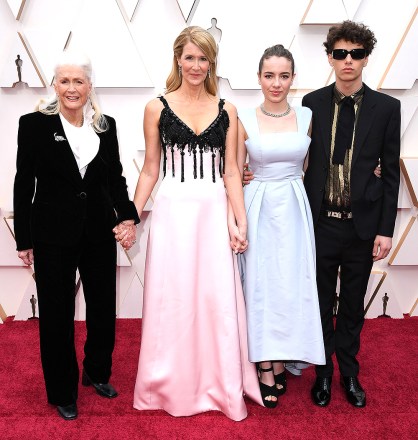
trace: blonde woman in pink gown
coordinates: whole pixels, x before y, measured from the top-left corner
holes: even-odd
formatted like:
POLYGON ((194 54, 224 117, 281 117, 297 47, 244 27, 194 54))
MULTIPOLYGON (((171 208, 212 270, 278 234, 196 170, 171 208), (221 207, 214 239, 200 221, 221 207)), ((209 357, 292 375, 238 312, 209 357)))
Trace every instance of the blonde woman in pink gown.
POLYGON ((149 102, 146 107, 144 117, 144 130, 146 146, 145 162, 137 184, 134 201, 140 215, 158 179, 162 151, 165 176, 154 202, 146 257, 141 350, 134 395, 134 407, 139 410, 163 409, 174 416, 187 416, 211 410, 218 410, 237 422, 247 416, 244 394, 262 405, 255 368, 248 360, 244 302, 234 254, 247 250, 246 220, 240 174, 236 161, 237 135, 237 114, 234 106, 217 97, 216 60, 216 44, 211 34, 201 28, 192 26, 181 32, 174 44, 173 68, 167 80, 166 94, 149 102))

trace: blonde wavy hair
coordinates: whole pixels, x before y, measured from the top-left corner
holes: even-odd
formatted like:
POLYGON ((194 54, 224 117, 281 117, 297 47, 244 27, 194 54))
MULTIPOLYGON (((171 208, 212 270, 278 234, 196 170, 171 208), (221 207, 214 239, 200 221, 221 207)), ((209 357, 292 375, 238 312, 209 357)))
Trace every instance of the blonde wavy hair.
POLYGON ((217 45, 212 35, 206 30, 198 26, 189 26, 181 32, 174 42, 173 47, 173 58, 172 69, 166 81, 166 93, 172 92, 178 89, 182 83, 182 79, 179 73, 178 64, 178 60, 181 56, 185 45, 190 42, 199 47, 208 59, 209 61, 211 76, 207 75, 204 82, 205 90, 212 95, 217 95, 218 87, 218 83, 216 73, 217 59, 216 61, 217 51, 217 45))

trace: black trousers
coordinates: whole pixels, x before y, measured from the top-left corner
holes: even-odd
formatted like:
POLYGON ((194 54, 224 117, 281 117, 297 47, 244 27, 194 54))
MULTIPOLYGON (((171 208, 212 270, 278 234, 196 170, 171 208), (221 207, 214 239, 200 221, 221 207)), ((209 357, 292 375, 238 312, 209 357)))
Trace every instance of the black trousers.
POLYGON ((316 374, 321 377, 327 377, 332 376, 334 368, 332 358, 333 353, 335 352, 341 376, 357 376, 359 372, 359 364, 356 358, 360 347, 360 335, 364 322, 364 299, 373 262, 372 254, 374 239, 362 240, 356 234, 352 220, 342 220, 334 218, 328 218, 322 213, 315 229, 317 268, 317 282, 326 359, 326 366, 316 366, 316 374), (340 270, 340 286, 338 310, 334 327, 333 310, 337 284, 338 270, 340 270))
POLYGON ((63 406, 76 402, 78 392, 79 372, 74 341, 75 290, 76 272, 78 268, 83 287, 86 305, 86 320, 87 336, 84 348, 83 366, 92 380, 101 383, 108 383, 111 374, 112 356, 115 339, 116 305, 116 243, 114 239, 91 245, 86 238, 72 247, 63 247, 42 243, 34 243, 34 265, 38 299, 41 359, 47 393, 48 403, 63 406))

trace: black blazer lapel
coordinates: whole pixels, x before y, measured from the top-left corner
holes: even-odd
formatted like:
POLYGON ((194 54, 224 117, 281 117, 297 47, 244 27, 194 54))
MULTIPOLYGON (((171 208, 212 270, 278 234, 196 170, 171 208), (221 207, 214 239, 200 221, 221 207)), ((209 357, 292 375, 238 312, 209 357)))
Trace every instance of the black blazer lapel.
POLYGON ((376 108, 376 102, 373 96, 375 92, 365 85, 364 84, 365 90, 363 100, 361 104, 360 111, 357 122, 354 143, 354 148, 352 161, 352 165, 354 164, 359 156, 360 152, 364 145, 368 133, 372 125, 376 115, 375 106, 376 108))
POLYGON ((57 157, 58 159, 55 163, 61 174, 74 182, 78 186, 80 186, 82 180, 77 163, 69 143, 62 124, 59 115, 50 116, 51 122, 50 142, 54 142, 54 146, 57 150, 57 157))
POLYGON ((98 172, 98 162, 100 159, 100 154, 105 142, 102 136, 100 136, 96 133, 100 140, 99 147, 98 151, 96 155, 87 166, 87 169, 83 179, 84 185, 88 185, 88 184, 98 172))
POLYGON ((314 117, 316 116, 318 125, 321 133, 321 137, 324 150, 326 156, 329 163, 330 155, 331 129, 332 113, 332 105, 333 103, 332 96, 334 85, 333 84, 325 88, 320 100, 320 105, 318 111, 314 117))

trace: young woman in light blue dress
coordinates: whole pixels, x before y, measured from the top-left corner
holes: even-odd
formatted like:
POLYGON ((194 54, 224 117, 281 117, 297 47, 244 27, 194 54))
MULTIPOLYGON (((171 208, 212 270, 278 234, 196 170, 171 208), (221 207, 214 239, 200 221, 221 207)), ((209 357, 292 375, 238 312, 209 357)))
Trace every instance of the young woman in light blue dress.
POLYGON ((247 215, 249 248, 240 258, 240 269, 246 302, 248 326, 249 360, 258 364, 260 388, 265 406, 274 408, 278 402, 278 396, 286 392, 286 380, 284 362, 289 360, 324 365, 325 358, 316 282, 315 251, 314 233, 310 208, 303 184, 303 167, 310 143, 311 110, 305 107, 291 107, 286 99, 295 76, 293 55, 280 44, 266 49, 260 61, 258 76, 265 101, 258 107, 239 111, 239 133, 238 164, 243 167, 248 153, 249 165, 254 177, 245 188, 245 204, 247 215))

